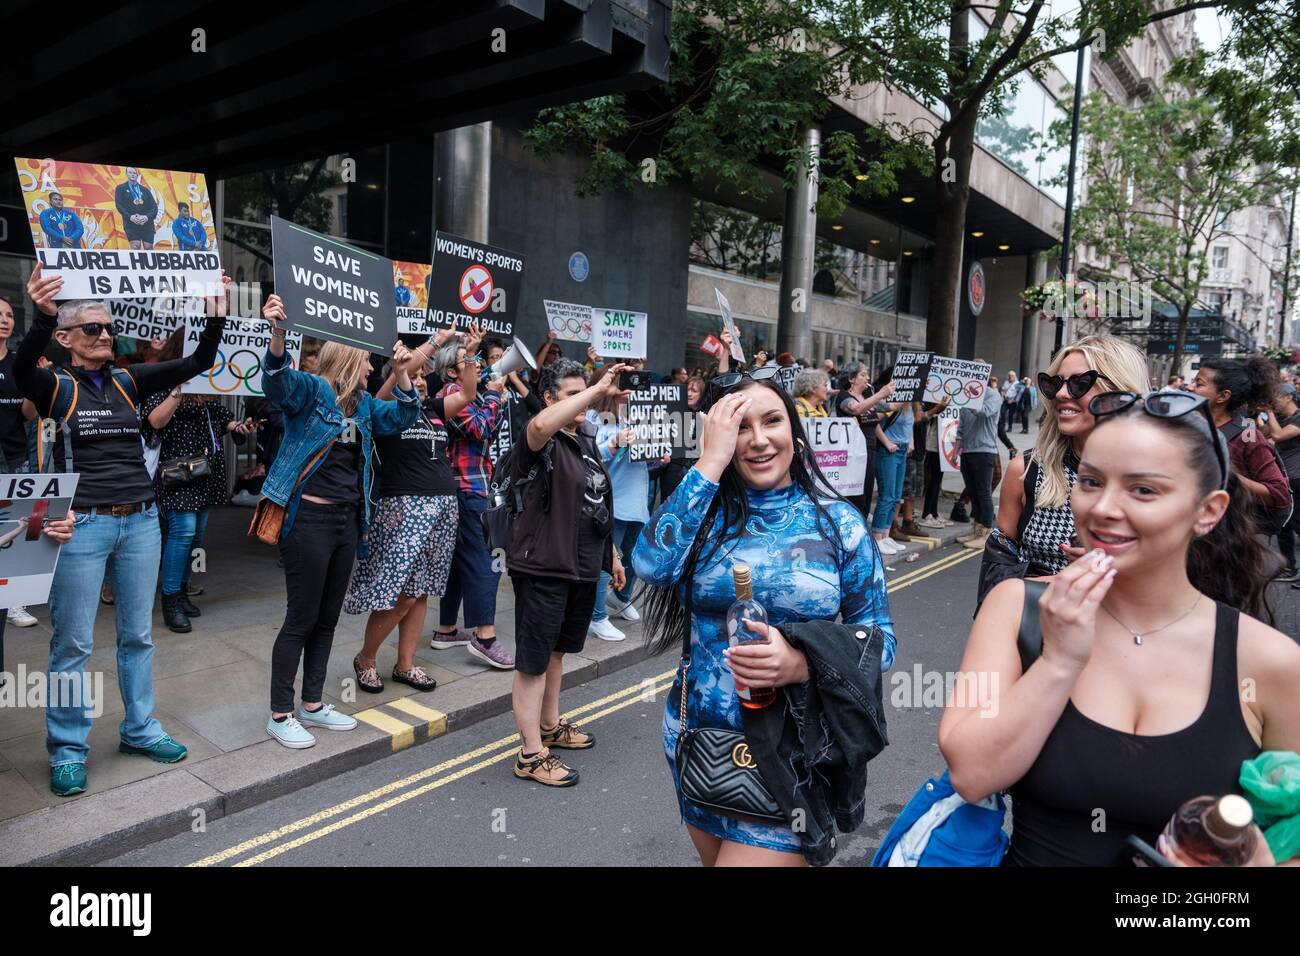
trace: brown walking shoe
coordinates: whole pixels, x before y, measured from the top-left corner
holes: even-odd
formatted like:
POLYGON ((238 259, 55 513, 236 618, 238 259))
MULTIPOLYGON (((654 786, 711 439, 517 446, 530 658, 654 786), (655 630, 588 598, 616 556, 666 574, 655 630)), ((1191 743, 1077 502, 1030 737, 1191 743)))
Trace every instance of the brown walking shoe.
POLYGON ((574 725, 561 718, 558 725, 552 729, 541 728, 541 741, 544 746, 565 749, 587 749, 594 745, 594 735, 582 731, 574 725))
POLYGON ((521 749, 513 771, 515 776, 524 779, 529 779, 547 786, 562 787, 572 786, 578 782, 579 776, 576 771, 568 767, 557 757, 551 755, 545 745, 538 753, 526 758, 521 749))

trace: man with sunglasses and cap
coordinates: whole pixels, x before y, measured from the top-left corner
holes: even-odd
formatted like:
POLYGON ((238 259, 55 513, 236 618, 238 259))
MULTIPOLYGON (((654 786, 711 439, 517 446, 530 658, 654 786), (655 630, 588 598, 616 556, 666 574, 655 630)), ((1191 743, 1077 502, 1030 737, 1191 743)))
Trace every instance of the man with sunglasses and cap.
MULTIPOLYGON (((174 388, 213 366, 225 323, 225 295, 208 300, 208 320, 193 355, 179 359, 113 368, 112 320, 102 302, 83 300, 56 303, 63 279, 43 276, 40 263, 33 270, 26 289, 38 312, 35 322, 19 348, 13 369, 20 389, 44 419, 38 461, 42 471, 76 472, 79 478, 73 502, 76 532, 61 554, 50 591, 52 635, 49 665, 52 686, 71 689, 85 687, 100 589, 110 557, 116 602, 117 642, 116 670, 125 712, 120 727, 120 751, 171 765, 187 757, 187 749, 168 735, 154 716, 152 614, 161 554, 160 526, 153 485, 144 461, 138 410, 143 395, 174 388), (37 365, 52 337, 71 354, 69 363, 55 371, 37 365)), ((85 792, 91 716, 83 695, 72 694, 72 700, 52 701, 46 712, 47 748, 51 766, 51 789, 59 797, 85 792)))

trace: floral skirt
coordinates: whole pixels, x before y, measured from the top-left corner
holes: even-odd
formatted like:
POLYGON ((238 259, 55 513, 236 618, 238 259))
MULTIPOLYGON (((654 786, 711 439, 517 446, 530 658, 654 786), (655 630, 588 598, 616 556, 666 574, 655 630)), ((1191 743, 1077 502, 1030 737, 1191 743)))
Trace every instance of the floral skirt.
POLYGON ((437 496, 401 496, 381 498, 368 529, 369 557, 359 562, 353 573, 343 607, 345 613, 354 614, 395 608, 400 594, 415 597, 444 594, 455 547, 458 519, 458 504, 455 495, 437 496))

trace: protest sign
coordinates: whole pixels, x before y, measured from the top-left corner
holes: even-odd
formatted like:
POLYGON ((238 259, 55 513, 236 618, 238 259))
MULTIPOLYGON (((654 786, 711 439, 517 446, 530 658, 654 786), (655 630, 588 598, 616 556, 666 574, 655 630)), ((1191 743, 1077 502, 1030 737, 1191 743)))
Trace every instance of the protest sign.
POLYGON ((676 384, 654 384, 632 392, 628 400, 625 424, 635 430, 635 437, 627 452, 631 461, 655 460, 665 455, 685 457, 686 419, 695 419, 687 404, 684 385, 676 384))
POLYGON ((592 339, 592 308, 586 305, 567 303, 543 299, 549 330, 556 332, 557 339, 565 341, 585 342, 589 343, 592 339))
POLYGON ((941 471, 946 472, 960 472, 960 456, 956 447, 956 436, 959 423, 960 409, 950 405, 942 411, 936 420, 938 424, 938 437, 941 471))
MULTIPOLYGON (((181 385, 183 392, 197 394, 263 396, 262 375, 262 362, 270 343, 272 329, 270 325, 261 319, 239 318, 227 318, 214 366, 181 385)), ((182 354, 189 356, 197 349, 205 322, 192 320, 186 328, 182 354)), ((297 368, 300 362, 302 338, 298 332, 287 332, 285 341, 290 367, 297 368)))
POLYGON ((429 264, 393 261, 394 304, 398 331, 402 333, 417 333, 432 334, 435 330, 428 318, 429 277, 433 266, 429 264))
POLYGON ((648 317, 646 313, 602 308, 592 308, 592 343, 597 355, 618 359, 645 358, 647 354, 647 333, 648 317))
POLYGON ((934 357, 932 352, 908 352, 899 352, 892 373, 892 381, 896 389, 890 400, 894 402, 910 402, 920 400, 924 391, 931 362, 934 357))
POLYGON ((41 531, 48 521, 64 517, 71 506, 78 480, 77 474, 2 474, 0 478, 0 605, 11 607, 43 604, 47 602, 61 546, 41 531))
POLYGON ((724 327, 731 335, 731 357, 737 361, 744 362, 745 358, 743 347, 741 346, 739 330, 734 321, 729 303, 725 296, 715 286, 715 294, 722 316, 724 327))
POLYGON ((287 320, 285 327, 308 335, 391 356, 397 333, 393 291, 394 285, 392 261, 273 216, 271 217, 275 289, 283 302, 287 320))
POLYGON ((819 467, 829 483, 830 489, 844 496, 861 495, 865 485, 868 452, 866 440, 857 419, 845 417, 801 418, 804 430, 819 467))
POLYGON ((981 400, 987 387, 988 379, 992 368, 991 364, 962 360, 944 356, 934 356, 927 372, 923 401, 936 402, 947 396, 950 400, 950 408, 959 409, 967 404, 981 400))
POLYGON ((46 275, 64 278, 60 299, 129 298, 159 294, 200 295, 217 293, 221 288, 221 261, 213 233, 213 220, 205 178, 201 174, 127 166, 66 162, 49 159, 15 158, 15 164, 37 258, 46 275))
POLYGON ((795 377, 802 371, 802 366, 796 364, 788 367, 779 368, 776 376, 777 380, 783 389, 788 393, 793 394, 795 377))
POLYGON ((465 329, 472 320, 484 324, 489 334, 501 337, 514 336, 513 323, 518 305, 524 267, 524 257, 509 251, 439 231, 435 236, 435 248, 429 280, 428 303, 433 328, 446 328, 454 322, 458 328, 465 329))
POLYGON ((104 302, 112 320, 114 335, 143 340, 165 340, 185 324, 183 315, 156 312, 152 307, 154 300, 150 298, 111 299, 104 302))
POLYGON ((709 335, 703 341, 700 346, 701 351, 715 358, 720 358, 724 351, 724 347, 719 339, 714 335, 709 335))

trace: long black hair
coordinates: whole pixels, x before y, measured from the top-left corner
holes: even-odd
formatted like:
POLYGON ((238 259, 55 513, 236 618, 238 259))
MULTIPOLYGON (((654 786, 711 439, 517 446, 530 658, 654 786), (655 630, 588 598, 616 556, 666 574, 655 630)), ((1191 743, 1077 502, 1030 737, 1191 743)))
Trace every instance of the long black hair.
POLYGON ((1261 356, 1253 356, 1243 359, 1231 359, 1211 358, 1201 360, 1201 367, 1214 372, 1217 387, 1221 390, 1230 390, 1231 394, 1227 408, 1227 412, 1235 412, 1244 406, 1254 409, 1270 402, 1279 384, 1279 374, 1277 366, 1271 361, 1261 356))
MULTIPOLYGON (((732 461, 726 468, 690 549, 679 581, 663 587, 645 585, 645 640, 651 654, 659 654, 674 646, 679 646, 690 623, 682 596, 689 593, 696 570, 707 565, 725 545, 742 537, 750 516, 746 487, 732 461)), ((788 393, 770 380, 756 381, 745 379, 733 391, 755 388, 766 388, 779 397, 791 427, 793 453, 790 469, 791 480, 814 502, 818 532, 844 547, 838 526, 826 506, 827 500, 846 500, 833 490, 817 464, 796 408, 788 393)), ((701 402, 701 410, 707 412, 721 395, 710 395, 707 390, 701 402)))
MULTIPOLYGON (((1275 622, 1268 596, 1270 559, 1268 550, 1259 539, 1250 496, 1240 485, 1230 467, 1226 490, 1231 501, 1223 517, 1209 533, 1193 538, 1187 551, 1186 568, 1189 580, 1196 589, 1217 601, 1271 624, 1275 622)), ((1197 477, 1197 492, 1202 497, 1220 488, 1221 474, 1219 460, 1206 437, 1218 444, 1224 461, 1230 460, 1227 443, 1217 428, 1212 430, 1198 411, 1176 418, 1166 418, 1144 415, 1143 420, 1166 429, 1181 441, 1187 453, 1187 462, 1197 477)), ((1119 418, 1131 419, 1139 407, 1135 404, 1127 411, 1097 419, 1097 429, 1119 418)))

